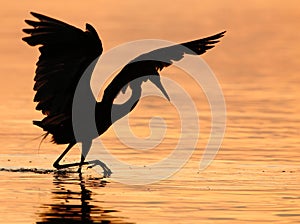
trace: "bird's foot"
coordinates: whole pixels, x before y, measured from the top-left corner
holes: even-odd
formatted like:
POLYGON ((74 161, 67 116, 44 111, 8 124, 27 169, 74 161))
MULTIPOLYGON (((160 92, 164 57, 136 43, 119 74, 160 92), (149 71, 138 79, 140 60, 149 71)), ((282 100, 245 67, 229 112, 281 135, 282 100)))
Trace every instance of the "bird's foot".
POLYGON ((98 165, 103 169, 103 175, 106 179, 106 177, 110 177, 112 173, 112 172, 106 165, 106 164, 99 160, 92 160, 94 161, 89 161, 89 164, 92 164, 87 167, 89 169, 94 167, 98 165))

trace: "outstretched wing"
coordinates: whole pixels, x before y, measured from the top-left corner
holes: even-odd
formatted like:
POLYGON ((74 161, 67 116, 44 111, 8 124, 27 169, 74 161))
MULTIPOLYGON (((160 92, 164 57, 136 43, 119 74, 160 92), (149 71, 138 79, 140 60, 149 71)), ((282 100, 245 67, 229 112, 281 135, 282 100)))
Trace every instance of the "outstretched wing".
POLYGON ((55 120, 55 116, 71 113, 71 107, 74 93, 79 80, 83 73, 90 63, 102 53, 102 44, 94 28, 90 25, 86 23, 86 32, 75 27, 60 21, 37 13, 30 12, 39 21, 24 20, 32 28, 22 30, 30 35, 22 39, 32 46, 40 45, 39 50, 41 54, 37 63, 34 89, 36 93, 34 98, 34 102, 38 102, 36 109, 42 111, 42 113, 55 120))
POLYGON ((155 84, 162 92, 168 100, 170 100, 168 95, 161 83, 159 73, 163 68, 171 65, 174 61, 178 61, 182 59, 185 54, 200 55, 204 53, 208 50, 214 47, 216 43, 218 43, 220 38, 223 37, 226 31, 224 31, 215 35, 200 39, 175 45, 168 47, 158 49, 139 56, 126 65, 118 74, 107 87, 104 92, 102 101, 107 102, 112 102, 120 91, 124 92, 129 84, 131 88, 139 88, 142 82, 149 80, 155 84), (134 82, 130 81, 137 80, 134 82))

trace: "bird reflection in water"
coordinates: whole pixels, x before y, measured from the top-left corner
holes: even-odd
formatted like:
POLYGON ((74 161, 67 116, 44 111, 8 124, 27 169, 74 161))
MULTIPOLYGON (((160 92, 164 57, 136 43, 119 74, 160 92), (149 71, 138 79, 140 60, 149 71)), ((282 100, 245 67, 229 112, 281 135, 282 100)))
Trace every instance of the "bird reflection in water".
POLYGON ((80 173, 79 177, 73 173, 56 173, 53 182, 54 188, 52 192, 55 203, 43 204, 43 209, 48 209, 48 211, 39 214, 42 221, 38 221, 37 224, 54 224, 58 223, 77 224, 82 223, 86 224, 109 223, 116 223, 123 224, 128 222, 124 221, 122 217, 114 216, 111 214, 119 211, 111 209, 105 209, 99 206, 95 205, 93 198, 93 192, 86 187, 91 188, 95 187, 99 189, 99 187, 105 187, 108 182, 99 178, 91 178, 85 177, 84 179, 80 173))

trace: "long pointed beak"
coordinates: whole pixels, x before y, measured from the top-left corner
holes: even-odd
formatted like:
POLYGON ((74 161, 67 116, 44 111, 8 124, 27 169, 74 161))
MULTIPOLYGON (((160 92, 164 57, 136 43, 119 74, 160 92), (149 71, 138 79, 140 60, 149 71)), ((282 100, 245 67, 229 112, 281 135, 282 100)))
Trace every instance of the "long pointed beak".
POLYGON ((150 77, 149 75, 149 80, 161 91, 168 101, 170 101, 170 98, 167 93, 161 82, 160 77, 155 75, 151 75, 150 77))

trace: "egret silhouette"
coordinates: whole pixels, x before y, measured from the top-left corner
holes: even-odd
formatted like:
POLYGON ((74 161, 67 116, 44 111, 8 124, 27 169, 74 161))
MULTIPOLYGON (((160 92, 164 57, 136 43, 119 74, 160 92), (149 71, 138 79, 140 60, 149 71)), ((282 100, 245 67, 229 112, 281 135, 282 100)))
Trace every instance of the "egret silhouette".
POLYGON ((41 45, 39 48, 40 56, 36 65, 34 90, 36 91, 34 102, 37 102, 36 110, 41 110, 46 117, 40 121, 33 121, 33 124, 39 126, 46 132, 44 137, 51 133, 53 142, 57 144, 68 144, 67 148, 63 152, 54 163, 53 166, 58 169, 74 166, 79 166, 79 173, 83 165, 92 163, 102 167, 105 175, 110 175, 111 172, 105 164, 98 160, 86 162, 85 158, 89 152, 92 140, 102 134, 117 120, 123 117, 133 110, 140 98, 141 94, 141 86, 143 82, 150 81, 157 86, 168 100, 170 99, 160 80, 159 72, 165 67, 169 66, 175 61, 181 60, 185 54, 201 55, 218 43, 220 38, 224 35, 225 31, 209 37, 158 49, 139 56, 124 66, 109 84, 105 90, 101 101, 97 102, 90 89, 85 93, 95 101, 95 121, 98 134, 89 135, 83 139, 76 139, 74 133, 72 122, 72 104, 76 88, 85 71, 94 60, 102 54, 103 50, 102 43, 96 31, 90 24, 86 24, 86 30, 84 31, 61 21, 38 13, 30 12, 38 21, 28 20, 24 21, 32 27, 23 30, 28 36, 22 39, 31 46, 41 45), (82 142, 82 148, 81 159, 79 163, 60 164, 60 161, 77 142, 82 142), (114 104, 114 100, 120 92, 124 92, 129 87, 131 90, 131 96, 124 104, 114 104), (112 107, 114 107, 115 114, 112 115, 112 107))

